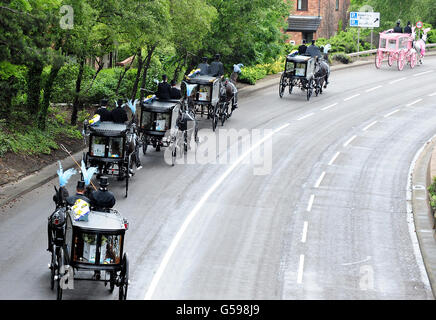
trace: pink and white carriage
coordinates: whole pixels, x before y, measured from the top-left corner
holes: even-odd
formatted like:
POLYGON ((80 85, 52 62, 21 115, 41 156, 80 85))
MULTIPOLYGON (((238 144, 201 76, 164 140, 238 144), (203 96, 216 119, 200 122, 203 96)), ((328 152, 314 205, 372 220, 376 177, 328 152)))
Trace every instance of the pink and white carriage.
POLYGON ((413 46, 414 38, 415 38, 413 34, 401 33, 393 33, 391 29, 380 33, 379 47, 375 58, 375 62, 376 68, 380 68, 384 58, 387 57, 389 66, 392 66, 395 61, 397 61, 398 70, 402 71, 406 63, 409 63, 411 68, 415 67, 417 63, 417 53, 413 46))

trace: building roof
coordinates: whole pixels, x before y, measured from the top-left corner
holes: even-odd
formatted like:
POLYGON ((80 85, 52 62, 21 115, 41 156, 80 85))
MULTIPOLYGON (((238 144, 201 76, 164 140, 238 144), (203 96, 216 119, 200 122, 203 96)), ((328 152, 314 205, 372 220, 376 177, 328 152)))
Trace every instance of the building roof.
POLYGON ((321 23, 322 17, 318 16, 307 16, 295 15, 291 15, 288 19, 288 27, 287 31, 303 31, 316 32, 321 23))

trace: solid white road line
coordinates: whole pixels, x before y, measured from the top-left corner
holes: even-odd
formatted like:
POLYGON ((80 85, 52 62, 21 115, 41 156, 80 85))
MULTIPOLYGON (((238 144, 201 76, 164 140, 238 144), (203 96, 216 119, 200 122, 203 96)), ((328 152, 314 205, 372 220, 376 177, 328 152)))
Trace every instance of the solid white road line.
POLYGON ((324 172, 323 171, 321 175, 314 186, 314 188, 318 188, 320 185, 326 173, 324 172))
POLYGON ((304 243, 306 242, 307 236, 308 223, 306 220, 304 223, 302 237, 301 242, 304 243))
POLYGON ((386 118, 399 111, 401 110, 399 109, 397 109, 393 111, 383 116, 386 118))
POLYGON ((284 129, 290 125, 289 122, 270 133, 260 140, 239 157, 208 190, 188 215, 176 235, 173 239, 160 264, 143 299, 147 300, 151 299, 162 276, 177 246, 190 223, 199 211, 203 205, 214 192, 239 164, 257 148, 276 133, 284 129))
POLYGON ((418 99, 406 105, 408 107, 420 102, 420 101, 424 100, 422 98, 420 99, 418 99))
POLYGON ((339 103, 334 103, 330 105, 323 108, 320 109, 323 110, 323 111, 333 107, 337 105, 339 103))
POLYGON ((309 117, 315 114, 313 113, 309 113, 311 114, 308 114, 297 119, 297 121, 299 121, 309 117))
POLYGON ((379 121, 375 121, 369 124, 369 125, 362 129, 364 131, 368 130, 368 129, 377 123, 379 121))
POLYGON ((402 77, 404 78, 397 79, 390 82, 389 83, 389 84, 393 84, 398 82, 401 81, 405 80, 406 78, 407 77, 402 77))
POLYGON ((359 94, 356 94, 347 98, 344 99, 344 101, 347 101, 359 96, 360 96, 360 92, 359 94))
POLYGON ((311 211, 315 196, 315 195, 312 194, 310 197, 308 205, 306 210, 309 212, 311 211))
POLYGON ((297 279, 297 283, 301 284, 302 282, 303 275, 304 263, 304 255, 300 255, 299 265, 297 279))
POLYGON ((426 74, 434 71, 432 70, 427 70, 429 71, 422 72, 414 75, 414 77, 415 77, 426 74))
POLYGON ((339 155, 340 153, 341 152, 337 152, 333 157, 328 164, 328 165, 332 165, 333 163, 339 155))
POLYGON ((378 89, 384 86, 380 85, 375 87, 365 90, 367 91, 364 92, 368 92, 367 93, 378 89))
POLYGON ((343 144, 343 147, 345 147, 351 143, 357 136, 355 135, 352 137, 343 144))

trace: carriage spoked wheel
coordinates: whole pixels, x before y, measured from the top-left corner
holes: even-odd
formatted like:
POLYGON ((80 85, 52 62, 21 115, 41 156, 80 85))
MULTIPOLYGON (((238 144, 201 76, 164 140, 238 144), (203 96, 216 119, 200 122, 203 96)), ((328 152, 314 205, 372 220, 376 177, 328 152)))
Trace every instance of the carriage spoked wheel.
POLYGON ((392 66, 394 61, 395 55, 394 53, 389 53, 388 60, 388 65, 391 67, 392 66))
POLYGON ((398 70, 401 71, 402 71, 405 65, 406 61, 405 55, 403 50, 399 53, 398 62, 398 70))
POLYGON ((410 55, 410 68, 412 68, 412 69, 416 66, 417 62, 417 55, 415 51, 410 55))
POLYGON ((309 101, 313 93, 313 83, 314 81, 312 77, 308 82, 307 93, 307 101, 309 101))
POLYGON ((213 131, 215 131, 218 123, 218 105, 216 105, 213 110, 212 121, 212 125, 213 131))
POLYGON ((375 65, 377 69, 380 69, 382 63, 383 57, 383 53, 380 51, 378 51, 375 57, 375 65))
POLYGON ((127 296, 129 277, 129 265, 127 255, 127 253, 124 253, 122 260, 121 266, 121 270, 118 281, 119 291, 119 300, 126 300, 127 296))
POLYGON ((279 97, 282 98, 284 93, 284 92, 286 85, 285 74, 284 72, 281 76, 279 86, 279 97))

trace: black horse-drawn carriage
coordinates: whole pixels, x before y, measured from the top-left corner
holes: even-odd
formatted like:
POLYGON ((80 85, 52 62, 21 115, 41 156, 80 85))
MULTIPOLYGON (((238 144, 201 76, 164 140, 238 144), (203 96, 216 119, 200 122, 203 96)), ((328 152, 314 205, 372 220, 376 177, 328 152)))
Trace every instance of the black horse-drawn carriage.
POLYGON ((327 82, 329 71, 328 62, 321 58, 304 55, 299 55, 294 53, 288 55, 286 59, 284 71, 281 76, 279 86, 279 95, 281 99, 287 86, 290 94, 291 94, 294 87, 301 88, 304 92, 305 90, 307 99, 309 101, 314 92, 317 97, 322 91, 323 85, 327 82))
POLYGON ((104 121, 95 125, 90 125, 86 123, 84 130, 85 135, 89 137, 89 147, 88 152, 84 153, 83 158, 86 167, 98 167, 97 176, 106 175, 116 176, 120 180, 125 180, 126 184, 126 198, 128 194, 129 179, 133 172, 133 164, 132 157, 135 155, 132 140, 136 131, 136 126, 134 123, 128 124, 121 124, 108 121, 104 121))
POLYGON ((51 254, 51 260, 49 267, 51 271, 50 283, 52 291, 56 287, 58 301, 62 299, 63 289, 74 289, 74 281, 85 280, 104 282, 105 286, 109 283, 109 289, 112 293, 116 285, 119 289, 119 300, 126 300, 129 281, 129 264, 127 255, 124 251, 124 241, 125 233, 128 228, 128 221, 122 217, 118 211, 111 209, 100 211, 91 210, 87 212, 86 219, 79 218, 76 206, 70 207, 62 200, 61 189, 57 191, 56 204, 56 210, 49 218, 49 239, 48 243, 51 254), (89 277, 84 277, 85 273, 89 277))
POLYGON ((196 143, 197 141, 197 125, 194 114, 184 106, 180 100, 161 100, 152 98, 144 101, 141 105, 141 112, 139 129, 143 152, 145 155, 149 145, 153 146, 159 152, 161 147, 167 147, 171 153, 171 164, 175 165, 176 157, 181 155, 188 150, 191 136, 193 132, 196 143))
POLYGON ((226 95, 226 87, 223 77, 216 77, 208 75, 198 75, 191 77, 186 77, 186 80, 182 82, 182 89, 184 96, 184 100, 188 100, 187 104, 193 109, 195 114, 200 114, 202 118, 206 114, 208 119, 212 119, 212 129, 215 131, 219 120, 223 126, 223 124, 231 115, 231 110, 229 108, 229 102, 226 95))

